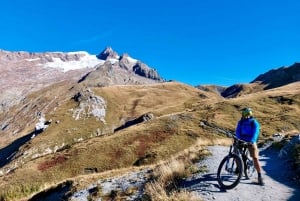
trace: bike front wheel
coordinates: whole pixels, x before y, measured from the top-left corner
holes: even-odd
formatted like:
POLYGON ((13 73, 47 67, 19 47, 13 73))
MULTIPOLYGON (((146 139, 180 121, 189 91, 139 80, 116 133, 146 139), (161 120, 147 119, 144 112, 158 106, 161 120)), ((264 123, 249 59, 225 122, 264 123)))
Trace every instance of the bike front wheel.
POLYGON ((217 173, 217 179, 219 184, 221 188, 226 189, 231 189, 237 186, 239 183, 243 173, 243 164, 242 160, 239 156, 234 154, 230 154, 223 159, 220 164, 217 173))

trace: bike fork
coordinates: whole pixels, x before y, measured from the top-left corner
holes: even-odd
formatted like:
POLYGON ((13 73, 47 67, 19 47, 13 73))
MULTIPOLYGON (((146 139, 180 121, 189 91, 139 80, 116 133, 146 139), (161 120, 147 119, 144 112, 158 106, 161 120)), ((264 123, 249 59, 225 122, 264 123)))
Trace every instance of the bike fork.
POLYGON ((225 170, 229 172, 229 173, 233 173, 234 169, 233 171, 234 167, 234 161, 229 160, 231 159, 234 160, 230 157, 228 157, 226 161, 225 168, 225 170))
POLYGON ((233 171, 233 167, 234 165, 233 161, 230 165, 230 160, 231 156, 230 158, 232 150, 232 146, 230 146, 228 158, 227 158, 225 166, 225 170, 229 172, 230 173, 234 172, 233 171))

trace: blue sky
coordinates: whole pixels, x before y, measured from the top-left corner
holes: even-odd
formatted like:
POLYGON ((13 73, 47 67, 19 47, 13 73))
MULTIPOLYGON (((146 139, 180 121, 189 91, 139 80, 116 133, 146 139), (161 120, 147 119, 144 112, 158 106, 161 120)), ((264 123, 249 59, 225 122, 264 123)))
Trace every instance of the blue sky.
POLYGON ((73 51, 86 51, 92 54, 98 54, 108 45, 120 54, 127 53, 132 57, 142 61, 151 67, 157 69, 161 76, 168 80, 177 80, 194 86, 200 84, 216 84, 226 86, 238 83, 248 83, 259 75, 272 69, 291 65, 296 62, 300 62, 300 1, 296 0, 153 0, 115 0, 111 1, 105 0, 10 0, 1 2, 0 11, 1 28, 0 35, 0 49, 11 51, 24 51, 35 52, 58 51, 68 52, 73 51))

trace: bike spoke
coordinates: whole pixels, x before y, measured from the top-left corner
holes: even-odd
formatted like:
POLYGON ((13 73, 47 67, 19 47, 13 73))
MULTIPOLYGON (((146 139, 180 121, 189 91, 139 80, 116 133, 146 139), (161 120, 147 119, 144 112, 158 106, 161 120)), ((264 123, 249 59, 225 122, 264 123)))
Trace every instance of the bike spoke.
POLYGON ((217 177, 218 175, 218 181, 221 187, 223 188, 230 189, 236 186, 240 180, 242 173, 242 166, 241 159, 238 157, 234 155, 233 156, 224 158, 221 163, 219 167, 217 177))

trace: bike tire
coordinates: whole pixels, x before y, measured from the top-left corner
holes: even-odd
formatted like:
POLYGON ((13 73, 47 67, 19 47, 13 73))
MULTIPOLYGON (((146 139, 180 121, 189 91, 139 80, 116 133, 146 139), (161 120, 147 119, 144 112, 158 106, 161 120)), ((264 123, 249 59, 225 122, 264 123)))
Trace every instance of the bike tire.
POLYGON ((244 166, 244 174, 247 179, 249 179, 253 177, 256 170, 254 166, 254 163, 251 157, 250 156, 248 149, 245 153, 245 160, 243 160, 244 166))
POLYGON ((243 162, 241 158, 237 155, 235 154, 231 154, 227 156, 223 158, 223 159, 220 163, 217 173, 217 180, 219 184, 222 189, 232 189, 238 185, 241 179, 243 172, 243 162))

